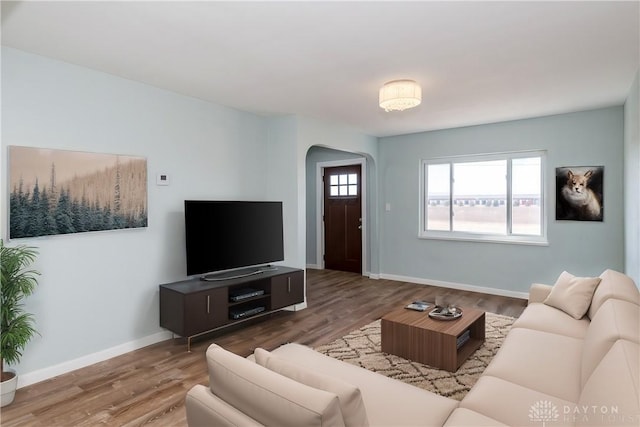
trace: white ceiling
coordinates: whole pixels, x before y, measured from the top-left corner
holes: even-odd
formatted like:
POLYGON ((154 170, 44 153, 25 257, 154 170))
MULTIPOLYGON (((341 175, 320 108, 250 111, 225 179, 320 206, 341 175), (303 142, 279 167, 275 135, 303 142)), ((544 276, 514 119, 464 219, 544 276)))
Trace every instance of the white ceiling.
POLYGON ((639 66, 639 2, 212 2, 2 2, 2 44, 243 110, 265 115, 296 114, 344 124, 371 135, 385 136, 560 113, 623 104, 639 66), (386 113, 377 106, 378 89, 384 82, 401 78, 415 79, 423 86, 423 104, 410 111, 386 113))

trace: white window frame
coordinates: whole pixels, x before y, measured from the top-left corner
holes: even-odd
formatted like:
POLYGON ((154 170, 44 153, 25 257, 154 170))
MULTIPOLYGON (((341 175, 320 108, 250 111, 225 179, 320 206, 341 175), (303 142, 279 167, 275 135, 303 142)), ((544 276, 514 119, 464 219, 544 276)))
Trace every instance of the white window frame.
MULTIPOLYGON (((419 188, 419 224, 418 237, 424 239, 452 240, 531 245, 548 246, 547 231, 548 214, 547 209, 548 190, 546 182, 546 158, 547 154, 545 150, 533 150, 529 151, 508 152, 476 155, 454 156, 424 159, 420 159, 419 188), (428 185, 427 180, 427 166, 434 164, 449 164, 471 162, 491 161, 493 160, 507 160, 507 234, 478 233, 455 231, 445 231, 427 230, 427 209, 426 205, 428 185), (541 235, 529 235, 511 234, 512 208, 511 172, 513 159, 531 157, 541 157, 541 189, 540 211, 541 235)), ((452 197, 453 185, 450 189, 450 197, 452 197)))

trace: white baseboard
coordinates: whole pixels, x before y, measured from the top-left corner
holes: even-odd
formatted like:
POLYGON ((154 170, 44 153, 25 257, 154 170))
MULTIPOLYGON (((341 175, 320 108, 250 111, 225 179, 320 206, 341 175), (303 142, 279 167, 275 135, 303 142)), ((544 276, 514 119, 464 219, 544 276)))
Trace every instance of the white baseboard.
POLYGON ((25 387, 38 382, 88 366, 156 343, 172 338, 172 334, 167 331, 162 331, 151 335, 94 353, 75 359, 61 363, 57 365, 26 373, 19 373, 17 388, 25 387))
POLYGON ((388 274, 380 274, 380 278, 384 279, 407 282, 425 285, 430 285, 453 289, 475 292, 494 295, 524 299, 528 299, 529 295, 527 292, 512 291, 494 288, 477 286, 475 285, 465 284, 435 280, 388 274))
POLYGON ((364 275, 371 279, 375 280, 379 280, 381 278, 380 274, 375 274, 368 272, 364 275))
POLYGON ((323 269, 322 267, 317 264, 307 264, 306 267, 308 269, 320 270, 323 269))

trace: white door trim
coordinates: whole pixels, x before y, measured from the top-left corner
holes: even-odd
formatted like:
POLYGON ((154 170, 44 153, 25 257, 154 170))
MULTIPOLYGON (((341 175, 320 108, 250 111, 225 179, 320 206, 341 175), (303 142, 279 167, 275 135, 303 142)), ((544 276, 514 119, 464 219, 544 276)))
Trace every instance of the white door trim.
POLYGON ((325 269, 324 256, 324 221, 322 220, 324 213, 324 192, 323 177, 325 168, 342 166, 361 165, 361 201, 362 223, 362 274, 368 271, 368 259, 367 236, 368 232, 367 209, 367 181, 366 158, 360 158, 321 162, 316 163, 316 235, 316 249, 317 259, 316 264, 321 269, 325 269))

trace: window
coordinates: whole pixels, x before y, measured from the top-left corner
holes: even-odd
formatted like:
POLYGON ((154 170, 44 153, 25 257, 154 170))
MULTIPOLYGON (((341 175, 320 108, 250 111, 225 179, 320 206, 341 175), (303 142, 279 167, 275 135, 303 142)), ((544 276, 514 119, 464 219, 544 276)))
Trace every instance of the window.
POLYGON ((357 180, 358 176, 357 174, 342 174, 338 175, 330 175, 330 197, 352 197, 358 195, 358 184, 357 180))
POLYGON ((545 244, 543 177, 545 153, 539 151, 423 160, 421 164, 421 177, 423 185, 420 204, 422 208, 421 216, 420 237, 432 238, 512 242, 538 244, 545 244))

